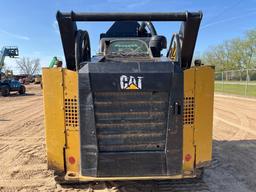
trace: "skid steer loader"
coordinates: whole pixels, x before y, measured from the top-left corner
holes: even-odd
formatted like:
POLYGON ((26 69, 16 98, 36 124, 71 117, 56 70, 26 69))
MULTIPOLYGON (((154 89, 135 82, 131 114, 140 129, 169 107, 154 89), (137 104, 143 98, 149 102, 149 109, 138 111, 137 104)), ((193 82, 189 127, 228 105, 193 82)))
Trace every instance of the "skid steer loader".
POLYGON ((202 16, 202 12, 160 13, 71 13, 57 12, 57 18, 67 67, 43 68, 43 78, 44 86, 43 91, 48 167, 54 170, 56 174, 65 174, 65 180, 73 182, 84 181, 154 180, 166 180, 198 177, 204 168, 210 165, 212 153, 213 90, 214 71, 213 67, 203 65, 198 61, 192 66, 192 59, 198 32, 202 16), (100 43, 99 53, 92 57, 88 31, 78 29, 76 22, 88 22, 99 22, 114 21, 113 25, 99 37, 100 43), (167 48, 167 41, 165 37, 157 33, 152 21, 181 22, 180 31, 173 34, 165 57, 161 51, 167 48))

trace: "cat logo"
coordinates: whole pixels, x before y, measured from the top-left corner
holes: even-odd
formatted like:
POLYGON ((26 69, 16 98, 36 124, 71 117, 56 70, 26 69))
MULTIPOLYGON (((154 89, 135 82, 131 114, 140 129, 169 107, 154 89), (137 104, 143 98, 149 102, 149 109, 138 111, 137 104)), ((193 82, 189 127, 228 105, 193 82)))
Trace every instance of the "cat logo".
POLYGON ((120 85, 121 89, 132 90, 138 90, 142 89, 142 81, 143 77, 139 76, 138 77, 130 76, 129 76, 124 75, 120 76, 120 85))

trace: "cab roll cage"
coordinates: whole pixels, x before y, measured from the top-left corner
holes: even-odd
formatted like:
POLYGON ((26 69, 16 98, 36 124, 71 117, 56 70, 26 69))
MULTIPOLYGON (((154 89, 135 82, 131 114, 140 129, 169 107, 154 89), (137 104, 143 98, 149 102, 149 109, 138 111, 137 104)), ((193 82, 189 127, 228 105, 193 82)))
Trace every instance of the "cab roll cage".
POLYGON ((179 36, 181 43, 179 56, 180 54, 181 65, 183 69, 190 68, 195 46, 201 20, 203 15, 201 11, 197 12, 179 12, 157 13, 87 13, 63 12, 58 11, 56 17, 58 22, 61 38, 65 56, 67 68, 71 70, 77 70, 76 65, 76 52, 75 54, 76 35, 78 30, 77 27, 76 22, 80 22, 82 21, 86 22, 101 21, 105 22, 108 21, 167 21, 165 22, 172 21, 170 22, 178 21, 182 22, 180 27, 179 36))

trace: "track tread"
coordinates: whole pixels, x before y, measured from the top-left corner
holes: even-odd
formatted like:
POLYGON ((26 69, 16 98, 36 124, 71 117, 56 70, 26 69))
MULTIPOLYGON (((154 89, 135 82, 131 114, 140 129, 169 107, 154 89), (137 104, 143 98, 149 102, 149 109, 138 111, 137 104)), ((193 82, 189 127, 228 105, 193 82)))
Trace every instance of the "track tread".
MULTIPOLYGON (((93 192, 103 191, 110 192, 210 192, 208 185, 201 179, 185 179, 183 180, 177 180, 149 181, 126 181, 104 182, 91 182, 87 183, 86 187, 82 184, 80 189, 83 188, 87 188, 88 191, 93 192)), ((70 188, 77 189, 77 185, 76 184, 73 188, 71 183, 71 185, 65 186, 70 189, 70 188)))

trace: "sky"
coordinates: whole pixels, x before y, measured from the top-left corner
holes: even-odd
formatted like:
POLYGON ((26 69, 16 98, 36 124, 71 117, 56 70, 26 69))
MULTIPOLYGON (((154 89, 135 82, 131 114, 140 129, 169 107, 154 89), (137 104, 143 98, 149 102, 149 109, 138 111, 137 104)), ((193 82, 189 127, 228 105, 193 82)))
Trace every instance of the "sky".
MULTIPOLYGON (((7 1, 1 0, 0 13, 0 48, 3 46, 18 46, 20 53, 20 57, 40 58, 42 67, 48 66, 53 56, 61 57, 65 64, 61 41, 55 14, 58 10, 62 11, 89 12, 169 12, 192 11, 197 11, 201 10, 203 13, 203 18, 197 40, 195 53, 199 55, 206 51, 211 47, 233 38, 239 37, 243 37, 244 33, 248 30, 256 28, 256 0, 176 0, 44 0, 40 1, 30 0, 15 0, 7 1)), ((99 47, 99 34, 106 31, 111 26, 111 22, 98 23, 94 22, 78 23, 79 27, 89 32, 92 50, 92 53, 96 53, 99 47)), ((179 22, 153 22, 158 33, 167 37, 169 43, 171 37, 174 32, 178 32, 180 24, 179 22)), ((18 73, 15 59, 5 59, 6 67, 13 70, 18 73)))

